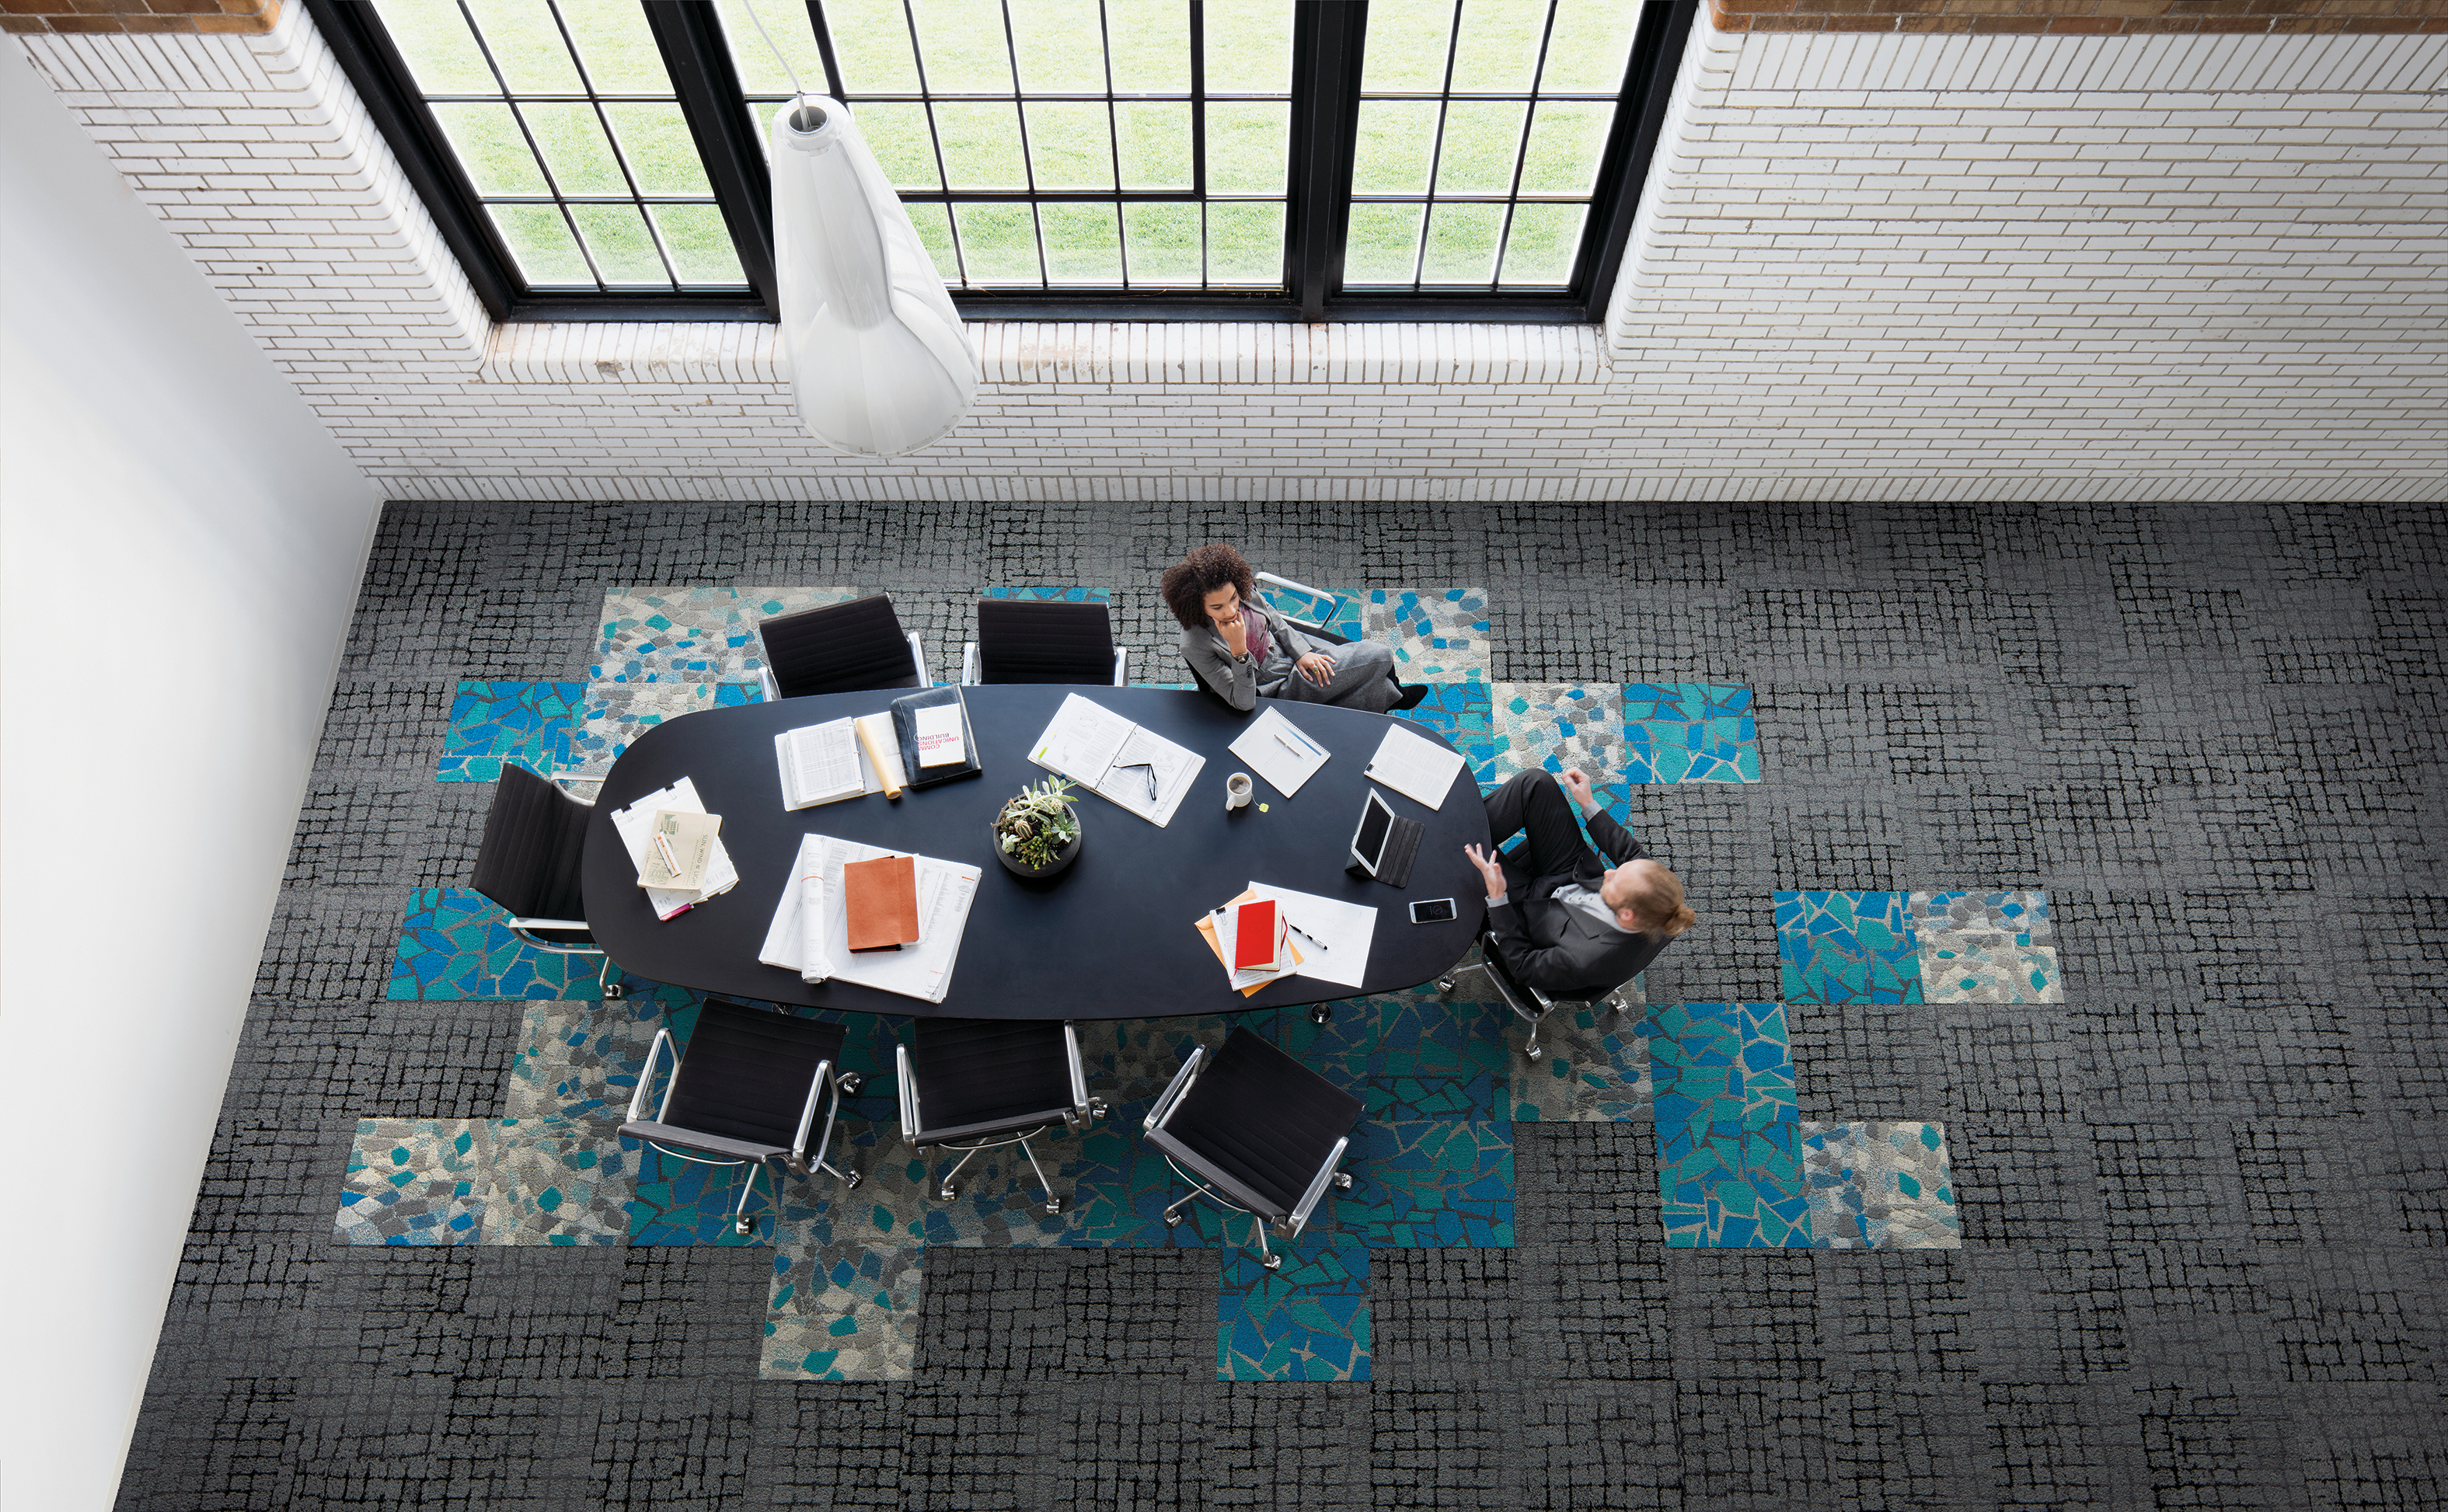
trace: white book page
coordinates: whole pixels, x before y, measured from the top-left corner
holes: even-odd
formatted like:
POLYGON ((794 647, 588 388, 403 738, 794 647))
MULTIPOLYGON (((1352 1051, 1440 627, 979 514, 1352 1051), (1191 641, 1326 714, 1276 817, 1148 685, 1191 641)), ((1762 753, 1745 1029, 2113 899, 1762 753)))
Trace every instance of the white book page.
POLYGON ((1134 726, 1109 763, 1103 781, 1089 786, 1114 803, 1164 828, 1205 762, 1204 757, 1142 727, 1134 726))
POLYGON ((963 705, 957 701, 919 707, 913 713, 913 733, 920 767, 925 768, 962 763, 966 758, 963 733, 963 705))
POLYGON ((789 731, 775 737, 786 812, 861 794, 867 790, 852 720, 848 718, 789 731))
POLYGON ((1439 809, 1464 763, 1462 755, 1397 725, 1388 729, 1365 775, 1433 810, 1439 809))
POLYGON ((1032 750, 1030 760, 1096 790, 1119 751, 1137 726, 1118 714, 1077 694, 1068 695, 1032 750))

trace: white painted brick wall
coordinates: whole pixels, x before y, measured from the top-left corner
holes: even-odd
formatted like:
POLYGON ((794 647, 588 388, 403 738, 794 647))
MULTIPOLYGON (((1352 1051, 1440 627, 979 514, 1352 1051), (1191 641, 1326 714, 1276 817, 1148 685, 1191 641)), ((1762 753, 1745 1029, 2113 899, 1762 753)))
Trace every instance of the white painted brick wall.
POLYGON ((987 377, 972 417, 944 444, 901 464, 862 463, 821 449, 795 424, 771 327, 753 325, 492 325, 299 6, 263 37, 29 37, 24 48, 362 466, 395 497, 1724 499, 1741 497, 2419 497, 2448 491, 2448 37, 1994 38, 1695 33, 1604 334, 1596 327, 1009 323, 973 325, 987 377))

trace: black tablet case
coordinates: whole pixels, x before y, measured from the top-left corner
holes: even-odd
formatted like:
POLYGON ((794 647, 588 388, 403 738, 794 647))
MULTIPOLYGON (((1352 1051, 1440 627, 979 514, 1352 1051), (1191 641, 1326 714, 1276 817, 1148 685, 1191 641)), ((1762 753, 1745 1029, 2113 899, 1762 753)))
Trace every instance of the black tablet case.
MULTIPOLYGON (((1393 814, 1389 820, 1389 827, 1373 879, 1398 888, 1405 887, 1425 832, 1424 822, 1393 814)), ((1356 875, 1368 876, 1372 874, 1354 860, 1347 864, 1347 870, 1356 875)))
POLYGON ((909 789, 916 790, 983 774, 974 734, 960 688, 955 685, 935 688, 890 700, 889 708, 909 789), (947 703, 956 704, 961 710, 960 720, 966 757, 963 763, 928 768, 919 766, 915 723, 915 710, 947 703))

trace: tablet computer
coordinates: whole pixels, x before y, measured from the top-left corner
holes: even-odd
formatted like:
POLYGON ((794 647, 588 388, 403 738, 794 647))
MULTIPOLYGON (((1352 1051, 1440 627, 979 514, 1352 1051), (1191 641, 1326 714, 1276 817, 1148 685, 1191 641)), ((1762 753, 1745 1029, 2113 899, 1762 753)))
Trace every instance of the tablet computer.
POLYGON ((1367 793, 1361 816, 1350 846, 1351 859, 1348 869, 1360 871, 1372 877, 1377 876, 1394 828, 1395 813, 1373 788, 1367 793))

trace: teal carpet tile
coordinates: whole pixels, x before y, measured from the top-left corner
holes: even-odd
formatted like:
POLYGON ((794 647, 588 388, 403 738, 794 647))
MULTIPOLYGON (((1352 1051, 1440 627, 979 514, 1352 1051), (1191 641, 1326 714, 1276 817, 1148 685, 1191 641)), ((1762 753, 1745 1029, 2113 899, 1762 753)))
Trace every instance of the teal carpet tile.
POLYGON ((1668 1247, 1809 1247, 1808 1204, 1801 1165, 1793 1070, 1781 1004, 1688 1004, 1658 1005, 1653 1012, 1659 1031, 1652 1040, 1653 1113, 1658 1139, 1658 1173, 1668 1247))
POLYGON ((752 1234, 742 1236, 733 1227, 732 1213, 750 1170, 744 1166, 718 1166, 679 1158, 640 1140, 622 1141, 634 1155, 637 1173, 634 1191, 627 1204, 626 1241, 633 1246, 754 1246, 769 1244, 775 1216, 771 1173, 758 1176, 756 1193, 749 1198, 746 1213, 755 1223, 752 1234))
MULTIPOLYGON (((1368 1381, 1371 1330, 1367 1293, 1368 1249, 1349 1233, 1310 1231, 1296 1241, 1269 1240, 1284 1262, 1279 1270, 1270 1273, 1247 1241, 1248 1216, 1230 1217, 1230 1237, 1245 1241, 1221 1250, 1218 1298, 1217 1379, 1248 1381, 1368 1381)), ((1212 1212, 1200 1221, 1214 1222, 1212 1212)))
POLYGON ((1785 1002, 1892 1004, 1922 1002, 1922 960, 1905 893, 1883 891, 1806 890, 1774 892, 1772 905, 1785 1002))
POLYGON ((435 779, 446 782, 497 782, 503 762, 509 761, 546 778, 572 763, 571 745, 583 706, 586 684, 577 682, 462 680, 457 684, 435 779))
POLYGON ((1398 993, 1335 1002, 1328 1025, 1312 1024, 1306 1008, 1282 1010, 1273 1026, 1276 1043, 1329 1081, 1361 1098, 1369 1117, 1385 1120, 1438 1117, 1489 1120, 1505 1118, 1503 1089, 1507 1072, 1504 1032, 1509 1014, 1500 1005, 1476 1000, 1469 991, 1478 979, 1466 977, 1454 999, 1443 998, 1430 983, 1398 993))
POLYGON ((1523 771, 1580 771, 1597 784, 1626 777, 1626 732, 1623 684, 1540 683, 1501 681, 1491 684, 1494 724, 1493 754, 1482 780, 1499 781, 1523 771))
POLYGON ((625 997, 613 1001, 533 1001, 526 1008, 505 1094, 504 1112, 513 1119, 556 1119, 610 1131, 626 1119, 628 1104, 659 1030, 672 1028, 677 1048, 683 1049, 698 1008, 694 1002, 668 1015, 662 1003, 652 997, 625 997))
MULTIPOLYGON (((1475 780, 1486 786, 1496 766, 1497 750, 1489 686, 1482 681, 1446 680, 1428 682, 1428 694, 1419 705, 1392 717, 1437 732, 1463 755, 1475 780)), ((1352 753, 1364 766, 1374 750, 1352 753)))
POLYGON ((1678 683, 1624 683, 1625 755, 1621 770, 1624 779, 1635 783, 1718 782, 1758 782, 1762 776, 1751 689, 1738 684, 1678 683))
POLYGON ((1306 623, 1318 625, 1347 641, 1365 638, 1359 595, 1324 590, 1313 593, 1261 584, 1256 596, 1275 612, 1306 623))
POLYGON ((389 1000, 472 1001, 594 998, 601 960, 593 955, 569 955, 536 949, 522 943, 507 928, 507 912, 469 888, 427 888, 411 892, 385 996, 389 1000))
POLYGON ((1004 585, 989 586, 981 590, 980 596, 986 599, 1043 602, 1109 603, 1112 596, 1108 589, 1082 585, 1004 585))
POLYGON ((1907 1121, 1827 1122, 1804 1120, 1797 1127, 1807 1194, 1810 1232, 1814 1247, 1843 1249, 1959 1249, 1961 1235, 1943 1124, 1907 1121))
POLYGON ((1463 680, 1486 681, 1490 677, 1491 641, 1485 590, 1477 586, 1446 589, 1371 589, 1360 606, 1360 623, 1366 638, 1387 644, 1392 652, 1396 675, 1406 682, 1463 680))
POLYGON ((2037 1004, 2063 1002, 2047 893, 2037 890, 1992 892, 1914 892, 1909 895, 1909 917, 1918 945, 1921 978, 1927 1001, 1934 1003, 2037 1004))
POLYGON ((1334 1229, 1358 1234, 1368 1246, 1404 1248, 1510 1248, 1514 1243, 1514 1126, 1511 1122, 1422 1119, 1387 1122, 1363 1118, 1342 1167, 1355 1175, 1355 1190, 1332 1195, 1334 1229))

